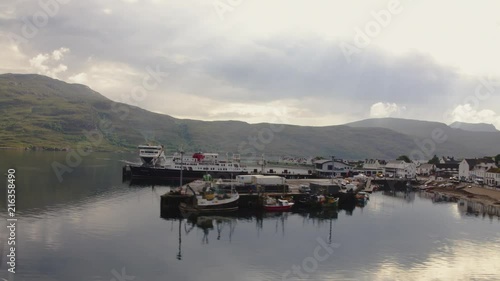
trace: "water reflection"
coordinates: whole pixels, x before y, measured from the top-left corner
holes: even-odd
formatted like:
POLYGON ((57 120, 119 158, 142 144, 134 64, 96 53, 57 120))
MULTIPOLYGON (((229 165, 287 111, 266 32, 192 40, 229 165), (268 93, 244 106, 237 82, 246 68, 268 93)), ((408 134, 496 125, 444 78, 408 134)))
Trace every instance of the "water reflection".
POLYGON ((390 190, 386 190, 388 191, 383 191, 383 194, 386 196, 394 197, 395 198, 402 199, 407 202, 409 203, 414 201, 415 199, 416 193, 411 191, 402 191, 390 190))
POLYGON ((413 267, 409 268, 399 261, 393 260, 387 260, 379 266, 377 270, 370 275, 370 279, 365 280, 461 280, 499 280, 500 276, 500 271, 498 265, 500 262, 500 247, 498 243, 486 243, 479 245, 471 241, 457 240, 447 242, 449 243, 444 247, 439 247, 424 260, 419 260, 413 267))
MULTIPOLYGON (((45 156, 39 154, 21 155, 16 159, 18 167, 28 167, 19 170, 19 227, 18 232, 20 267, 16 277, 21 280, 111 280, 110 270, 126 267, 127 273, 136 276, 135 280, 282 280, 283 273, 312 255, 319 237, 330 244, 339 244, 330 258, 319 264, 316 270, 303 279, 316 280, 500 280, 498 265, 500 261, 500 220, 489 215, 487 207, 471 202, 436 202, 431 195, 424 192, 373 193, 365 206, 352 206, 350 210, 278 213, 240 212, 231 216, 182 217, 179 213, 160 212, 160 195, 170 191, 169 186, 159 185, 121 183, 121 155, 106 154, 89 156, 83 165, 68 175, 60 184, 49 167, 52 160, 65 158, 48 152, 45 156)), ((5 229, 5 213, 0 213, 0 229, 5 229)), ((5 266, 0 266, 0 280, 6 272, 5 266)), ((5 192, 1 192, 0 205, 5 204, 5 192)), ((5 252, 6 245, 0 238, 0 245, 5 252)))
POLYGON ((486 204, 482 202, 473 200, 461 199, 457 200, 457 204, 459 213, 463 216, 474 217, 481 217, 485 218, 487 217, 491 220, 495 219, 500 220, 500 205, 496 204, 486 204))
POLYGON ((201 245, 208 245, 210 242, 210 232, 216 232, 216 241, 220 241, 223 236, 225 241, 230 245, 239 222, 247 225, 250 223, 254 225, 257 232, 257 238, 259 234, 264 228, 264 222, 267 222, 267 226, 272 226, 275 233, 285 237, 287 228, 286 224, 290 216, 293 217, 301 217, 304 226, 311 225, 320 230, 326 226, 329 228, 328 243, 332 245, 333 237, 333 221, 338 219, 339 211, 334 209, 322 210, 318 210, 311 212, 296 212, 292 213, 286 212, 281 213, 277 212, 268 213, 259 211, 241 210, 234 214, 218 215, 196 215, 192 214, 186 215, 178 211, 169 209, 171 210, 162 210, 161 215, 162 219, 177 223, 178 231, 178 251, 175 257, 181 261, 183 257, 182 250, 182 243, 183 239, 190 235, 194 229, 198 229, 202 231, 203 235, 201 239, 201 245))

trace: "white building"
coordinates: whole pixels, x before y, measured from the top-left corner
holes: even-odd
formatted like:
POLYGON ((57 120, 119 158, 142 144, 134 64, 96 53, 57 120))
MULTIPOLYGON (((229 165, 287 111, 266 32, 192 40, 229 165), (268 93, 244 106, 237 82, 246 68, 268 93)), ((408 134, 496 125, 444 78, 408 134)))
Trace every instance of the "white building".
POLYGON ((465 159, 460 163, 459 170, 459 178, 463 180, 477 178, 482 178, 484 179, 486 175, 486 171, 487 171, 493 168, 497 168, 494 161, 491 159, 486 158, 482 159, 465 159))
POLYGON ((427 164, 427 161, 425 160, 412 160, 415 164, 417 168, 422 165, 425 164, 427 164))
POLYGON ((382 171, 386 163, 386 162, 382 160, 372 159, 366 159, 363 164, 363 169, 377 170, 381 170, 382 171))
POLYGON ((421 164, 421 165, 417 167, 416 174, 419 175, 424 176, 428 176, 432 174, 435 171, 436 167, 434 164, 421 164))
POLYGON ((354 167, 345 163, 343 162, 345 161, 335 159, 335 161, 333 167, 332 164, 332 160, 318 160, 314 162, 315 171, 317 175, 327 177, 331 177, 332 175, 332 168, 334 177, 341 176, 348 176, 349 172, 352 172, 354 169, 354 167))
POLYGON ((475 159, 463 159, 459 166, 459 179, 463 180, 470 179, 470 172, 474 166, 475 162, 475 159))
POLYGON ((384 172, 385 174, 390 176, 391 175, 395 177, 402 178, 415 178, 416 174, 416 165, 413 163, 408 163, 404 161, 394 160, 396 161, 389 161, 384 168, 384 172))
POLYGON ((487 185, 500 187, 500 168, 493 168, 486 171, 484 181, 487 185))
POLYGON ((364 161, 361 169, 356 169, 356 173, 357 172, 361 173, 367 176, 374 176, 378 174, 379 173, 383 173, 386 162, 387 161, 382 160, 372 159, 365 159, 365 161, 364 161))
POLYGON ((486 176, 486 172, 491 169, 493 168, 497 168, 494 162, 488 162, 490 163, 485 162, 481 162, 481 163, 476 164, 473 169, 470 173, 473 178, 483 178, 483 180, 486 176))

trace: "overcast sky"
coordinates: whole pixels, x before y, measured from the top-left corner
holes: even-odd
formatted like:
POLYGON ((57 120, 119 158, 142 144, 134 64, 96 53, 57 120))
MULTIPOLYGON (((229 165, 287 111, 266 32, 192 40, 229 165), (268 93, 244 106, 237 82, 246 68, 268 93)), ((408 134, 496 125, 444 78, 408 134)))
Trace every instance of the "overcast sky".
POLYGON ((113 100, 136 105, 148 110, 177 117, 207 120, 240 120, 250 122, 274 122, 317 126, 341 124, 371 117, 397 117, 448 122, 456 121, 493 123, 500 130, 500 82, 500 15, 500 2, 495 0, 473 1, 442 0, 438 1, 395 1, 273 0, 269 1, 251 0, 111 0, 45 0, 37 1, 20 0, 0 2, 0 73, 39 73, 69 82, 85 84, 113 100))

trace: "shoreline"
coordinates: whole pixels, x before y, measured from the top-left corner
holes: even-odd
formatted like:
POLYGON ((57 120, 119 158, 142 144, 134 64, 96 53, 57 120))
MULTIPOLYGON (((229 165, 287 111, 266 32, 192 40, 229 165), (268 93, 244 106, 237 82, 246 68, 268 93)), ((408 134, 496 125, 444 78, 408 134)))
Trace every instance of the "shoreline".
POLYGON ((474 187, 462 189, 461 190, 446 188, 437 187, 431 190, 435 193, 452 196, 457 198, 460 200, 473 203, 473 212, 494 215, 500 217, 500 191, 496 190, 490 189, 474 186, 474 187))
POLYGON ((477 199, 493 203, 500 203, 500 191, 481 187, 474 186, 470 188, 458 189, 454 189, 442 187, 436 187, 431 189, 435 192, 444 193, 451 195, 455 195, 461 197, 465 197, 469 199, 477 199))

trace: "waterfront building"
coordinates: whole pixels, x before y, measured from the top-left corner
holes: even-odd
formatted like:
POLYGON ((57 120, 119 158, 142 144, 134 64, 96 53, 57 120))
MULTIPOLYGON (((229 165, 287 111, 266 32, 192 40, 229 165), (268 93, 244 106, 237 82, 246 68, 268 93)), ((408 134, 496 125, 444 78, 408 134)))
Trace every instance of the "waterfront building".
POLYGON ((424 176, 429 176, 435 172, 436 167, 434 164, 430 164, 426 163, 427 164, 421 164, 421 165, 417 167, 417 172, 416 170, 417 175, 424 176))
POLYGON ((477 178, 482 179, 486 176, 486 171, 487 171, 493 168, 497 168, 493 159, 489 158, 481 158, 477 159, 465 159, 460 163, 459 168, 459 178, 462 180, 469 180, 477 178))
POLYGON ((384 168, 387 163, 385 160, 371 159, 365 159, 365 160, 362 165, 362 169, 358 169, 357 171, 364 174, 368 176, 374 176, 378 174, 379 173, 384 173, 384 168))
POLYGON ((492 168, 487 171, 486 170, 484 182, 488 185, 491 186, 500 187, 500 168, 492 168))
POLYGON ((451 177, 458 177, 459 175, 459 170, 460 164, 458 163, 448 163, 444 164, 438 163, 440 164, 436 164, 435 170, 437 178, 438 177, 448 178, 451 177))
POLYGON ((344 177, 347 176, 354 171, 354 167, 348 164, 344 163, 344 161, 340 159, 335 159, 333 166, 332 164, 332 160, 318 160, 314 162, 315 173, 319 176, 327 177, 331 177, 332 173, 332 169, 334 177, 340 176, 344 177))
POLYGON ((392 176, 396 178, 415 178, 416 174, 416 165, 413 163, 408 163, 404 161, 400 160, 393 160, 395 161, 390 161, 385 165, 384 169, 384 173, 385 175, 392 176))

